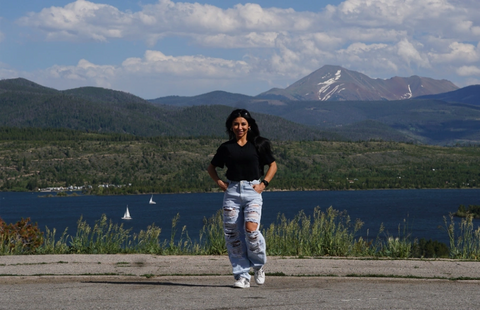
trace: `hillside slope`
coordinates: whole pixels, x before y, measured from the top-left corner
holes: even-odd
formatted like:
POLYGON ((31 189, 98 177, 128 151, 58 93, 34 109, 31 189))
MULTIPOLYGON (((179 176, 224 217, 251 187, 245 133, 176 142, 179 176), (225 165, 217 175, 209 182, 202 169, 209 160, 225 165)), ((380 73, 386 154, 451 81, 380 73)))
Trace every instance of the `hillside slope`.
MULTIPOLYGON (((81 186, 95 194, 125 194, 183 192, 205 192, 219 190, 208 176, 206 169, 215 151, 224 138, 199 137, 141 137, 129 135, 89 133, 64 129, 6 129, 0 128, 0 191, 18 191, 57 186, 81 186), (99 187, 100 184, 126 185, 120 186, 99 187)), ((327 141, 271 141, 279 169, 269 189, 289 190, 407 189, 414 188, 478 188, 480 169, 480 147, 459 147, 451 148, 377 141, 349 142, 327 141)))
POLYGON ((480 85, 471 85, 457 90, 431 95, 427 95, 419 97, 419 99, 431 99, 440 100, 448 102, 453 102, 462 103, 480 106, 480 85))
POLYGON ((148 100, 150 102, 156 104, 170 105, 182 107, 190 106, 207 105, 218 105, 235 106, 239 102, 248 100, 254 98, 246 95, 232 93, 221 91, 214 91, 196 96, 172 96, 162 97, 154 99, 148 100))
POLYGON ((272 139, 285 140, 311 140, 315 139, 358 140, 379 140, 413 142, 444 145, 480 143, 480 107, 470 104, 454 103, 429 99, 418 99, 387 101, 322 101, 257 99, 247 96, 222 92, 215 92, 193 98, 185 97, 172 97, 171 100, 178 101, 175 106, 167 105, 168 100, 153 103, 127 93, 102 88, 86 87, 63 91, 47 88, 24 79, 0 80, 0 126, 9 127, 64 128, 102 132, 124 133, 142 136, 207 136, 226 137, 224 122, 233 107, 248 108, 261 123, 262 134, 272 139), (218 103, 228 103, 232 106, 221 105, 218 103))
POLYGON ((458 143, 480 143, 480 108, 471 105, 451 103, 437 100, 412 100, 384 101, 328 101, 324 102, 314 101, 286 101, 279 105, 271 105, 268 100, 244 103, 248 109, 262 113, 276 115, 289 120, 331 131, 336 132, 349 139, 355 140, 360 136, 362 140, 379 139, 398 141, 414 141, 429 144, 450 145, 458 143), (379 124, 389 126, 389 130, 379 124))
MULTIPOLYGON (((231 107, 215 105, 188 107, 173 109, 153 104, 140 98, 127 93, 102 88, 86 87, 63 91, 46 88, 24 79, 0 80, 0 126, 11 127, 62 128, 103 132, 122 133, 145 136, 226 136, 224 126, 225 119, 232 110, 231 107)), ((325 139, 340 138, 338 134, 325 132, 285 120, 277 116, 257 115, 262 122, 262 131, 269 137, 273 139, 290 139, 294 140, 309 139, 325 139)))

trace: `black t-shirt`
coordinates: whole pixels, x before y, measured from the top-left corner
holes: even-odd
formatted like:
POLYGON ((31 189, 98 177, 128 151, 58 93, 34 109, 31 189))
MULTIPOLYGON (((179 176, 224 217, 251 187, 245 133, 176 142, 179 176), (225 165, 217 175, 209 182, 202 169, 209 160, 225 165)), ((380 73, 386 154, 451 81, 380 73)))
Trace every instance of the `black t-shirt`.
POLYGON ((222 168, 226 165, 227 169, 226 176, 228 180, 235 181, 239 181, 244 180, 248 181, 257 180, 263 175, 263 169, 264 165, 268 165, 275 161, 274 157, 270 154, 266 154, 262 156, 259 155, 254 145, 249 140, 244 146, 240 146, 235 140, 231 140, 222 144, 221 144, 211 162, 212 165, 222 168))

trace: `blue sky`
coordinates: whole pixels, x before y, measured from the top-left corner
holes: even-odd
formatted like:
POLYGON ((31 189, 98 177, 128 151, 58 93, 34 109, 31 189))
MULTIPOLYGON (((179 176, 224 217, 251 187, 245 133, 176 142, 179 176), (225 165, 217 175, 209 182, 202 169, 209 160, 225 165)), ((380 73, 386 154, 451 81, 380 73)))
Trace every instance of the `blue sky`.
POLYGON ((345 68, 361 72, 373 78, 405 77, 414 75, 449 80, 461 87, 480 83, 480 0, 351 0, 243 1, 217 0, 193 2, 182 2, 167 0, 105 0, 101 1, 23 0, 0 0, 0 79, 22 77, 43 85, 61 90, 85 86, 95 86, 124 91, 149 99, 171 95, 192 96, 216 90, 255 95, 275 87, 283 88, 325 65, 339 65, 345 68))

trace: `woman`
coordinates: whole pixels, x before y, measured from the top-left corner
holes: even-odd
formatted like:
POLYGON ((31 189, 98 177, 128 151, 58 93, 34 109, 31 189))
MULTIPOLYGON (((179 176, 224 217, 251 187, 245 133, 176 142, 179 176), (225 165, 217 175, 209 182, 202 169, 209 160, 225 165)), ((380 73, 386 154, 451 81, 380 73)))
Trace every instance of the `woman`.
POLYGON ((254 278, 258 285, 264 284, 265 280, 264 264, 266 263, 266 249, 265 240, 259 229, 262 207, 262 193, 274 176, 277 170, 276 163, 272 153, 269 139, 261 137, 256 122, 247 110, 237 109, 232 112, 226 121, 226 127, 230 140, 220 145, 208 168, 209 175, 221 189, 225 192, 223 202, 223 222, 226 244, 235 279, 234 288, 250 288, 250 268, 253 267, 255 274, 254 278), (227 181, 221 180, 217 174, 216 167, 222 168, 227 167, 226 175, 227 181), (264 175, 264 165, 268 165, 268 171, 261 182, 260 178, 264 175))

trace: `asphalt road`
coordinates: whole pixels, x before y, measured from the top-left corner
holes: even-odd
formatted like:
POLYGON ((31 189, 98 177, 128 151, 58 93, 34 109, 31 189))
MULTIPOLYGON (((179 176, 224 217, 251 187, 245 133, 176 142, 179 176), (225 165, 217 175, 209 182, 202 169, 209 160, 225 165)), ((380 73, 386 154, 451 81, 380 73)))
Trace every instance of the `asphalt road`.
POLYGON ((144 255, 37 255, 33 256, 0 256, 0 309, 480 309, 480 262, 462 262, 450 260, 367 260, 334 258, 324 259, 303 259, 270 257, 266 267, 267 276, 266 285, 260 286, 253 284, 249 289, 234 289, 228 258, 221 256, 166 256, 144 255))

